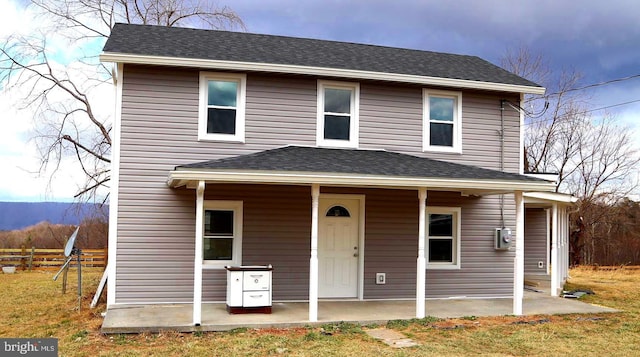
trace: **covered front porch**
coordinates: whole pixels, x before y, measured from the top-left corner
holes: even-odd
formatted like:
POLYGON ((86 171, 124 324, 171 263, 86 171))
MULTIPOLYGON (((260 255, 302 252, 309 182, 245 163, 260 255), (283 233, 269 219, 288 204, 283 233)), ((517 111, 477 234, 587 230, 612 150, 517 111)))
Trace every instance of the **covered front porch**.
MULTIPOLYGON (((252 328, 282 328, 316 326, 330 323, 345 322, 357 323, 362 325, 383 324, 390 320, 403 319, 411 319, 415 317, 415 301, 320 301, 318 305, 318 320, 312 323, 308 319, 309 304, 304 302, 290 303, 273 303, 273 314, 228 314, 224 303, 202 303, 202 322, 200 326, 194 326, 192 322, 193 304, 151 305, 138 305, 120 306, 108 310, 101 331, 108 334, 121 333, 155 332, 168 330, 182 332, 205 331, 226 331, 241 327, 252 328)), ((441 299, 427 300, 425 304, 426 315, 442 318, 451 318, 469 316, 498 316, 511 314, 513 310, 512 299, 506 298, 494 299, 441 299)), ((586 313, 604 313, 617 311, 610 308, 592 305, 575 300, 552 297, 547 294, 525 291, 523 301, 523 315, 536 315, 586 313)))
MULTIPOLYGON (((292 252, 291 244, 296 244, 295 259, 304 258, 309 262, 293 270, 285 259, 274 265, 279 281, 274 282, 274 291, 280 292, 279 300, 299 302, 305 312, 304 316, 292 318, 274 306, 273 317, 228 317, 220 320, 236 320, 242 326, 251 325, 251 321, 286 319, 290 323, 324 323, 334 321, 382 321, 391 319, 420 318, 443 309, 436 306, 434 310, 425 306, 428 284, 430 294, 455 298, 466 297, 472 307, 480 296, 485 301, 500 301, 508 310, 487 308, 485 314, 522 314, 524 278, 524 192, 540 190, 551 191, 554 184, 525 176, 383 151, 325 149, 297 147, 286 147, 232 158, 179 166, 169 174, 168 186, 180 189, 195 189, 195 240, 193 297, 191 325, 197 329, 211 319, 208 302, 203 297, 203 291, 221 301, 225 281, 219 272, 203 264, 203 236, 205 203, 228 204, 230 199, 239 206, 233 212, 248 227, 259 226, 259 229, 247 229, 243 238, 232 240, 239 247, 248 247, 233 260, 251 265, 268 257, 275 259, 277 252, 265 251, 266 242, 275 242, 275 234, 265 240, 265 222, 278 219, 286 225, 304 227, 306 247, 298 245, 302 240, 289 241, 285 251, 292 252), (353 217, 354 243, 348 247, 348 257, 353 257, 352 292, 333 295, 320 290, 323 270, 319 268, 319 243, 322 239, 322 217, 329 217, 322 205, 322 198, 340 196, 339 208, 348 211, 344 217, 353 217), (367 306, 382 298, 395 305, 387 307, 378 306, 352 318, 345 317, 351 313, 347 302, 336 303, 337 315, 326 314, 321 305, 332 306, 323 297, 356 299, 367 306), (493 248, 495 227, 514 227, 515 250, 493 248), (439 232, 432 241, 438 249, 429 249, 429 217, 444 218, 449 233, 439 232), (280 216, 266 216, 269 207, 294 206, 299 208, 290 212, 285 222, 280 216), (377 285, 377 272, 395 272, 393 281, 377 285), (290 198, 264 200, 258 205, 257 199, 265 197, 265 192, 290 198), (383 318, 371 318, 376 309, 387 311, 383 318), (309 279, 301 279, 298 272, 305 270, 309 279), (514 198, 497 200, 504 193, 514 198), (432 258, 430 251, 445 256, 432 258), (394 255, 388 258, 384 253, 391 250, 394 255), (352 211, 346 201, 353 201, 352 211), (228 185, 244 185, 242 189, 228 185), (306 294, 301 285, 306 284, 306 294)), ((453 316, 478 315, 463 308, 453 316)), ((456 299, 447 299, 447 305, 456 299)))

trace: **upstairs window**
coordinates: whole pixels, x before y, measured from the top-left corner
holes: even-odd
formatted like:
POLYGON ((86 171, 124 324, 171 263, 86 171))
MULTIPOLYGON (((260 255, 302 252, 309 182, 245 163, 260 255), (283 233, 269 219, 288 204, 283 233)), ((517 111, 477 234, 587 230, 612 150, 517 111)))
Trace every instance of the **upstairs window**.
POLYGON ((461 102, 462 96, 460 92, 454 92, 436 91, 424 90, 424 110, 423 151, 436 151, 461 153, 461 102))
POLYGON ((244 142, 246 76, 233 74, 221 73, 207 73, 203 72, 200 76, 200 102, 199 125, 199 140, 230 141, 244 142))
POLYGON ((328 81, 318 81, 318 108, 317 141, 317 146, 342 147, 352 147, 356 148, 358 145, 358 118, 359 96, 359 85, 356 83, 334 82, 328 81))

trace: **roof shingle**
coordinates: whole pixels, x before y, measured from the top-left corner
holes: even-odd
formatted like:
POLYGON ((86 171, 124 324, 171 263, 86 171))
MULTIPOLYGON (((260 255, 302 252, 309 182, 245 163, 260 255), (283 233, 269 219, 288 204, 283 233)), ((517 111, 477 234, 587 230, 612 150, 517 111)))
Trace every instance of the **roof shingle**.
POLYGON ((432 178, 471 179, 540 182, 546 182, 540 179, 522 175, 486 169, 474 166, 458 164, 393 152, 377 150, 337 149, 309 147, 288 146, 269 150, 246 155, 176 166, 175 171, 192 169, 203 170, 277 171, 353 174, 384 176, 432 178))
POLYGON ((103 49, 104 53, 111 53, 238 62, 288 65, 399 74, 525 86, 536 87, 540 86, 475 56, 462 55, 342 42, 280 36, 223 31, 143 25, 115 24, 103 49))

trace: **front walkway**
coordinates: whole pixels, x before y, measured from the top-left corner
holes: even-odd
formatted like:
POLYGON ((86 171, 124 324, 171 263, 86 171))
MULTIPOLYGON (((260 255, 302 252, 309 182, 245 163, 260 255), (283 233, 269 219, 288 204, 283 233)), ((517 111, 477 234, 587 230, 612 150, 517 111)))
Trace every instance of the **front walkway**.
MULTIPOLYGON (((401 319, 410 319, 415 317, 415 301, 319 301, 318 323, 308 323, 308 303, 273 303, 273 314, 244 314, 234 315, 227 313, 225 304, 216 304, 210 303, 202 305, 202 324, 199 328, 192 326, 192 314, 193 308, 191 304, 118 306, 108 310, 102 326, 102 333, 136 333, 145 331, 154 332, 162 330, 171 330, 183 332, 196 331, 225 331, 240 327, 259 328, 281 328, 318 325, 343 321, 364 324, 383 324, 390 320, 401 319)), ((450 299, 426 301, 426 315, 444 318, 471 316, 497 316, 513 314, 512 298, 500 299, 450 299)), ((568 299, 556 298, 541 293, 525 292, 523 303, 524 315, 551 314, 588 313, 616 312, 616 310, 568 299)))

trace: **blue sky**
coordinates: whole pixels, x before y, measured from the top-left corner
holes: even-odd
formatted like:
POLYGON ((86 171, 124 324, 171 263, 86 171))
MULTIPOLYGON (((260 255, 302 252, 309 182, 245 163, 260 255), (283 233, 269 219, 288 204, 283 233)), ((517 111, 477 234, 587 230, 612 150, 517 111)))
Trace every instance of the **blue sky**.
MULTIPOLYGON (((576 69, 584 74, 583 84, 590 84, 640 74, 640 4, 635 0, 596 1, 592 0, 572 1, 544 0, 528 1, 482 0, 433 1, 429 0, 410 1, 406 0, 385 1, 375 0, 335 1, 263 0, 259 2, 248 0, 234 0, 232 7, 246 23, 249 32, 274 34, 364 43, 479 56, 496 64, 508 48, 527 47, 532 53, 541 53, 554 69, 576 69)), ((596 108, 640 99, 640 77, 595 89, 590 92, 596 108)), ((629 122, 640 121, 640 102, 610 110, 629 122)))
MULTIPOLYGON (((637 0, 581 1, 535 0, 459 0, 455 1, 407 0, 384 1, 378 0, 322 1, 278 0, 220 0, 219 4, 231 6, 244 21, 249 32, 316 38, 473 55, 478 56, 497 64, 508 48, 527 47, 534 53, 541 53, 554 69, 574 69, 585 74, 581 84, 586 85, 640 74, 640 4, 637 0)), ((44 178, 36 179, 28 174, 33 165, 33 150, 28 142, 28 123, 14 123, 18 129, 0 134, 0 139, 12 143, 10 147, 0 144, 0 160, 7 162, 7 151, 13 155, 10 164, 19 162, 21 167, 8 166, 9 173, 15 172, 18 179, 10 181, 0 179, 0 200, 70 200, 70 190, 54 181, 50 186, 44 178)), ((590 89, 591 104, 597 108, 633 101, 639 102, 608 109, 622 121, 640 128, 640 77, 590 89)), ((10 15, 18 0, 0 0, 0 25, 0 37, 12 29, 31 26, 29 19, 7 24, 8 19, 20 19, 15 15, 10 15)), ((0 110, 7 114, 8 105, 0 100, 0 110)), ((63 181, 69 183, 73 175, 63 173, 63 181)), ((601 110, 593 115, 602 115, 601 110)))

